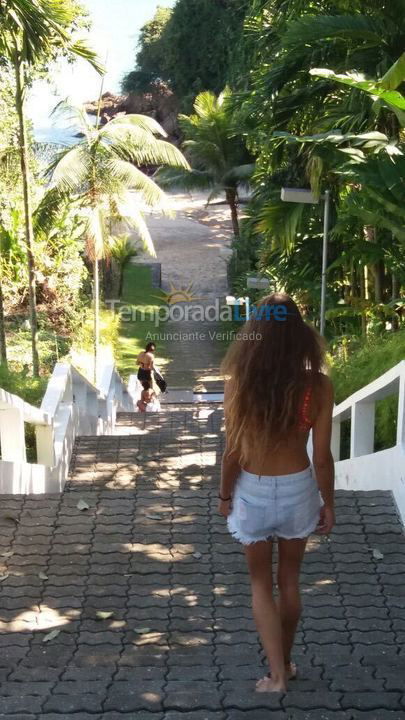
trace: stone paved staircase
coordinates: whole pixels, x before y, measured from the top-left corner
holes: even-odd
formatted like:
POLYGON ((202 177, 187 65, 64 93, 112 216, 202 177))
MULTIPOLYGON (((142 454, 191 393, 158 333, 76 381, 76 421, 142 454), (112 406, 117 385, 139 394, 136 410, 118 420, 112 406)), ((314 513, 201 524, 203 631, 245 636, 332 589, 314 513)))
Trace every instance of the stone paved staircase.
POLYGON ((0 718, 10 720, 261 720, 399 720, 405 716, 404 682, 405 660, 405 540, 390 493, 337 492, 338 524, 329 539, 311 538, 302 573, 303 614, 294 653, 301 675, 285 695, 255 694, 254 681, 265 671, 263 656, 251 617, 249 581, 241 548, 233 541, 216 509, 222 445, 222 410, 216 405, 176 407, 156 415, 119 415, 122 435, 77 438, 69 483, 61 496, 3 496, 0 529, 1 576, 0 589, 0 718))

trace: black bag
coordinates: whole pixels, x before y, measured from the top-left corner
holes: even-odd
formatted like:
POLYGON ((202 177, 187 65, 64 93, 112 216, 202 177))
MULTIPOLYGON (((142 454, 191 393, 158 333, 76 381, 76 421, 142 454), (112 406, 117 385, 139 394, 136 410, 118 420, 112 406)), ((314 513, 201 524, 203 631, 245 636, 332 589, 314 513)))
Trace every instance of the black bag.
POLYGON ((165 393, 167 388, 167 384, 162 375, 155 369, 154 372, 154 379, 157 385, 162 393, 165 393))

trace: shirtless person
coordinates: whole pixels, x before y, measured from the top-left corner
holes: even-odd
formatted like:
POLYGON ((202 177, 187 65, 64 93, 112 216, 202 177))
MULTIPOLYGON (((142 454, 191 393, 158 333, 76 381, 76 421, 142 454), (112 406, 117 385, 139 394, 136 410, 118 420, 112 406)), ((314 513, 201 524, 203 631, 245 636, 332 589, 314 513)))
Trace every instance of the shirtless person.
POLYGON ((152 372, 154 368, 154 355, 156 348, 155 344, 151 342, 146 345, 145 350, 140 353, 137 358, 137 364, 140 365, 137 376, 141 383, 146 380, 152 382, 152 372))

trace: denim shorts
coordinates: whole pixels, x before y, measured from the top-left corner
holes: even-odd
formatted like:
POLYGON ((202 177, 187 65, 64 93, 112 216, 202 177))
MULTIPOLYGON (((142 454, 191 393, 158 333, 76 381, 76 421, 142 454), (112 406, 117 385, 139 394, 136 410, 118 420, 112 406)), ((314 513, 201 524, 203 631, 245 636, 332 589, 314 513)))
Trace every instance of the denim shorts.
POLYGON ((315 531, 319 521, 320 509, 323 504, 311 466, 302 471, 285 475, 271 476, 258 475, 242 470, 236 482, 232 505, 232 510, 228 518, 228 528, 232 535, 244 545, 277 537, 286 539, 305 538, 315 531))

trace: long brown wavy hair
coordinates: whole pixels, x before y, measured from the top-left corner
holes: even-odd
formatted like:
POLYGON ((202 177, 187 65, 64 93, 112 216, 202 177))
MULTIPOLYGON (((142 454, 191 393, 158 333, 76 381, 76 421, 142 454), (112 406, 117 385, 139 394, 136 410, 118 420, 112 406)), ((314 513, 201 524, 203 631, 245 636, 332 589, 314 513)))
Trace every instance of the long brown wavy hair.
POLYGON ((246 459, 246 448, 260 454, 265 452, 269 444, 276 446, 293 432, 298 430, 300 404, 306 389, 317 385, 324 358, 324 343, 318 332, 304 321, 295 302, 286 293, 273 293, 260 301, 251 317, 241 330, 225 356, 222 366, 222 372, 228 382, 225 411, 226 419, 227 449, 229 453, 236 453, 241 465, 246 459))

